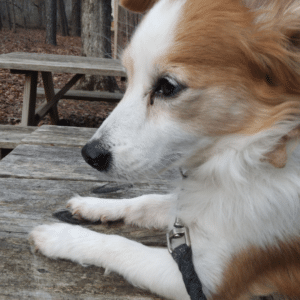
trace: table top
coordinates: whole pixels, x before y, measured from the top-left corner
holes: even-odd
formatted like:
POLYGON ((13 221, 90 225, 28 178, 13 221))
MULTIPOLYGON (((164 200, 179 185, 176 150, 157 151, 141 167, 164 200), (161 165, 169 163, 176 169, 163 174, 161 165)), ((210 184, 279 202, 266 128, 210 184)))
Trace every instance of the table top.
MULTIPOLYGON (((143 290, 133 287, 122 277, 114 273, 106 276, 103 268, 92 266, 85 267, 67 260, 52 260, 39 253, 35 253, 28 241, 28 234, 35 226, 59 222, 51 215, 55 212, 64 209, 66 203, 75 193, 85 196, 112 198, 120 199, 127 189, 122 187, 119 191, 96 195, 92 192, 95 188, 104 187, 112 188, 116 186, 111 182, 100 182, 64 180, 52 180, 17 178, 0 178, 0 262, 1 276, 0 299, 41 299, 80 300, 84 299, 91 300, 101 299, 114 300, 122 299, 127 300, 161 300, 161 298, 143 290)), ((157 230, 149 230, 125 225, 121 222, 114 222, 110 224, 88 225, 83 226, 98 232, 108 234, 116 234, 149 246, 165 246, 165 232, 157 230)), ((136 189, 130 194, 151 193, 150 189, 145 186, 139 193, 136 189)))
POLYGON ((120 61, 120 60, 100 58, 76 56, 30 53, 14 52, 12 53, 4 54, 0 55, 0 68, 31 71, 38 71, 62 73, 85 74, 92 75, 115 76, 126 76, 126 72, 120 61))
POLYGON ((4 125, 0 125, 0 148, 5 149, 13 149, 18 145, 21 143, 22 139, 23 139, 28 136, 32 133, 38 128, 34 126, 23 126, 25 127, 20 126, 4 125))
MULTIPOLYGON (((120 202, 122 198, 129 198, 151 193, 167 193, 171 187, 167 180, 156 180, 152 182, 120 183, 104 177, 102 173, 98 172, 86 164, 81 156, 80 147, 92 136, 96 129, 67 127, 49 126, 44 125, 31 133, 26 131, 26 137, 19 141, 19 145, 9 154, 0 161, 0 258, 1 280, 0 297, 4 294, 4 299, 57 299, 66 300, 73 299, 77 300, 84 299, 93 300, 99 299, 116 300, 120 299, 129 300, 160 300, 161 298, 150 293, 132 286, 122 277, 114 273, 106 276, 103 268, 93 266, 85 267, 67 260, 52 260, 38 253, 34 253, 28 242, 28 233, 36 226, 41 224, 59 222, 52 216, 54 212, 65 209, 66 202, 75 194, 86 196, 115 199, 120 202)), ((145 245, 166 247, 165 231, 152 230, 125 225, 121 222, 114 222, 110 224, 90 225, 82 225, 95 231, 110 234, 116 234, 139 242, 145 245)))

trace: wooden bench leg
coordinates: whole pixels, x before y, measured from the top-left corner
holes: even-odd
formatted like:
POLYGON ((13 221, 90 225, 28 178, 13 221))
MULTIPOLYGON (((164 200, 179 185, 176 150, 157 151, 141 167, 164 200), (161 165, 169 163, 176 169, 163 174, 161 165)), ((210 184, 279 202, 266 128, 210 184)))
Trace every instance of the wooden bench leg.
MULTIPOLYGON (((47 102, 51 102, 51 101, 55 95, 54 87, 53 82, 52 73, 50 72, 41 72, 42 74, 43 85, 44 84, 45 95, 47 102)), ((51 121, 51 124, 56 125, 58 124, 59 118, 57 107, 57 104, 55 104, 50 110, 49 112, 51 121)))
POLYGON ((36 125, 35 116, 36 94, 37 86, 37 82, 38 72, 34 71, 29 73, 25 74, 24 97, 23 95, 23 106, 22 115, 21 126, 34 126, 36 125))

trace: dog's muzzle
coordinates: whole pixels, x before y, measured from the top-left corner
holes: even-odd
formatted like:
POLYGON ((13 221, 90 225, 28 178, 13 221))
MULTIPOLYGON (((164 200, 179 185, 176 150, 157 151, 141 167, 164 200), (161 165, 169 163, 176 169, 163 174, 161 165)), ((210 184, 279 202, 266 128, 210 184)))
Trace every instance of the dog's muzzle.
POLYGON ((94 168, 100 171, 108 171, 111 165, 112 161, 112 156, 111 152, 102 147, 99 141, 93 141, 88 143, 83 147, 81 152, 83 157, 86 162, 94 168))

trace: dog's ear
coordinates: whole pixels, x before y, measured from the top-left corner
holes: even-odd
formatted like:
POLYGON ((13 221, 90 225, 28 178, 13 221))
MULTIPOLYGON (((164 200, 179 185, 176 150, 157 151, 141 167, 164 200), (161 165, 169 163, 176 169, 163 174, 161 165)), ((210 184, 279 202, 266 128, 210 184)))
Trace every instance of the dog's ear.
POLYGON ((120 3, 123 7, 134 12, 140 13, 144 13, 144 12, 149 10, 158 0, 121 0, 120 3))
MULTIPOLYGON (((266 113, 264 119, 270 118, 269 124, 272 125, 293 121, 297 122, 300 114, 300 0, 242 0, 244 4, 248 7, 253 15, 253 30, 249 39, 252 43, 249 49, 248 56, 251 62, 251 73, 255 79, 255 83, 252 88, 255 97, 265 105, 270 117, 266 113)), ((293 145, 299 141, 300 135, 300 128, 296 127, 287 134, 281 138, 276 147, 270 152, 265 155, 265 159, 274 166, 278 168, 283 168, 286 164, 288 159, 289 153, 293 151, 293 145)))
POLYGON ((300 125, 292 130, 286 135, 281 138, 275 149, 265 155, 264 161, 267 161, 277 168, 282 168, 286 165, 288 157, 288 152, 293 152, 295 149, 300 140, 300 125), (290 145, 290 149, 287 149, 288 145, 290 145), (294 146, 292 142, 296 143, 294 144, 294 146))
POLYGON ((242 0, 245 6, 249 8, 254 17, 254 24, 252 36, 252 42, 249 53, 253 54, 252 58, 253 68, 253 76, 260 80, 264 81, 268 86, 281 92, 292 94, 300 94, 300 2, 296 0, 242 0))

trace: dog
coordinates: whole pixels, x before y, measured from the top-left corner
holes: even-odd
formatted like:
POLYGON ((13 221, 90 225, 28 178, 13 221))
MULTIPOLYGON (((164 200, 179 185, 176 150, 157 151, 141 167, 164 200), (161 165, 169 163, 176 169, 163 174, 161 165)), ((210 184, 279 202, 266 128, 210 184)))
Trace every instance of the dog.
MULTIPOLYGON (((172 194, 162 195, 147 195, 121 201, 75 196, 67 204, 72 213, 88 220, 117 220, 123 218, 125 223, 150 228, 171 228, 177 216, 189 230, 194 268, 201 282, 207 299, 249 299, 253 296, 275 293, 294 299, 300 299, 300 153, 298 145, 300 130, 300 1, 294 0, 122 0, 122 5, 129 10, 146 14, 124 52, 122 59, 128 75, 127 89, 123 99, 82 150, 83 157, 91 166, 113 177, 135 179, 155 175, 164 170, 175 167, 181 169, 184 176, 172 194)), ((181 274, 176 263, 166 249, 148 247, 119 236, 102 234, 77 226, 58 224, 37 226, 29 235, 38 250, 48 257, 66 259, 82 264, 93 264, 121 274, 131 283, 168 299, 189 299, 181 274)))

